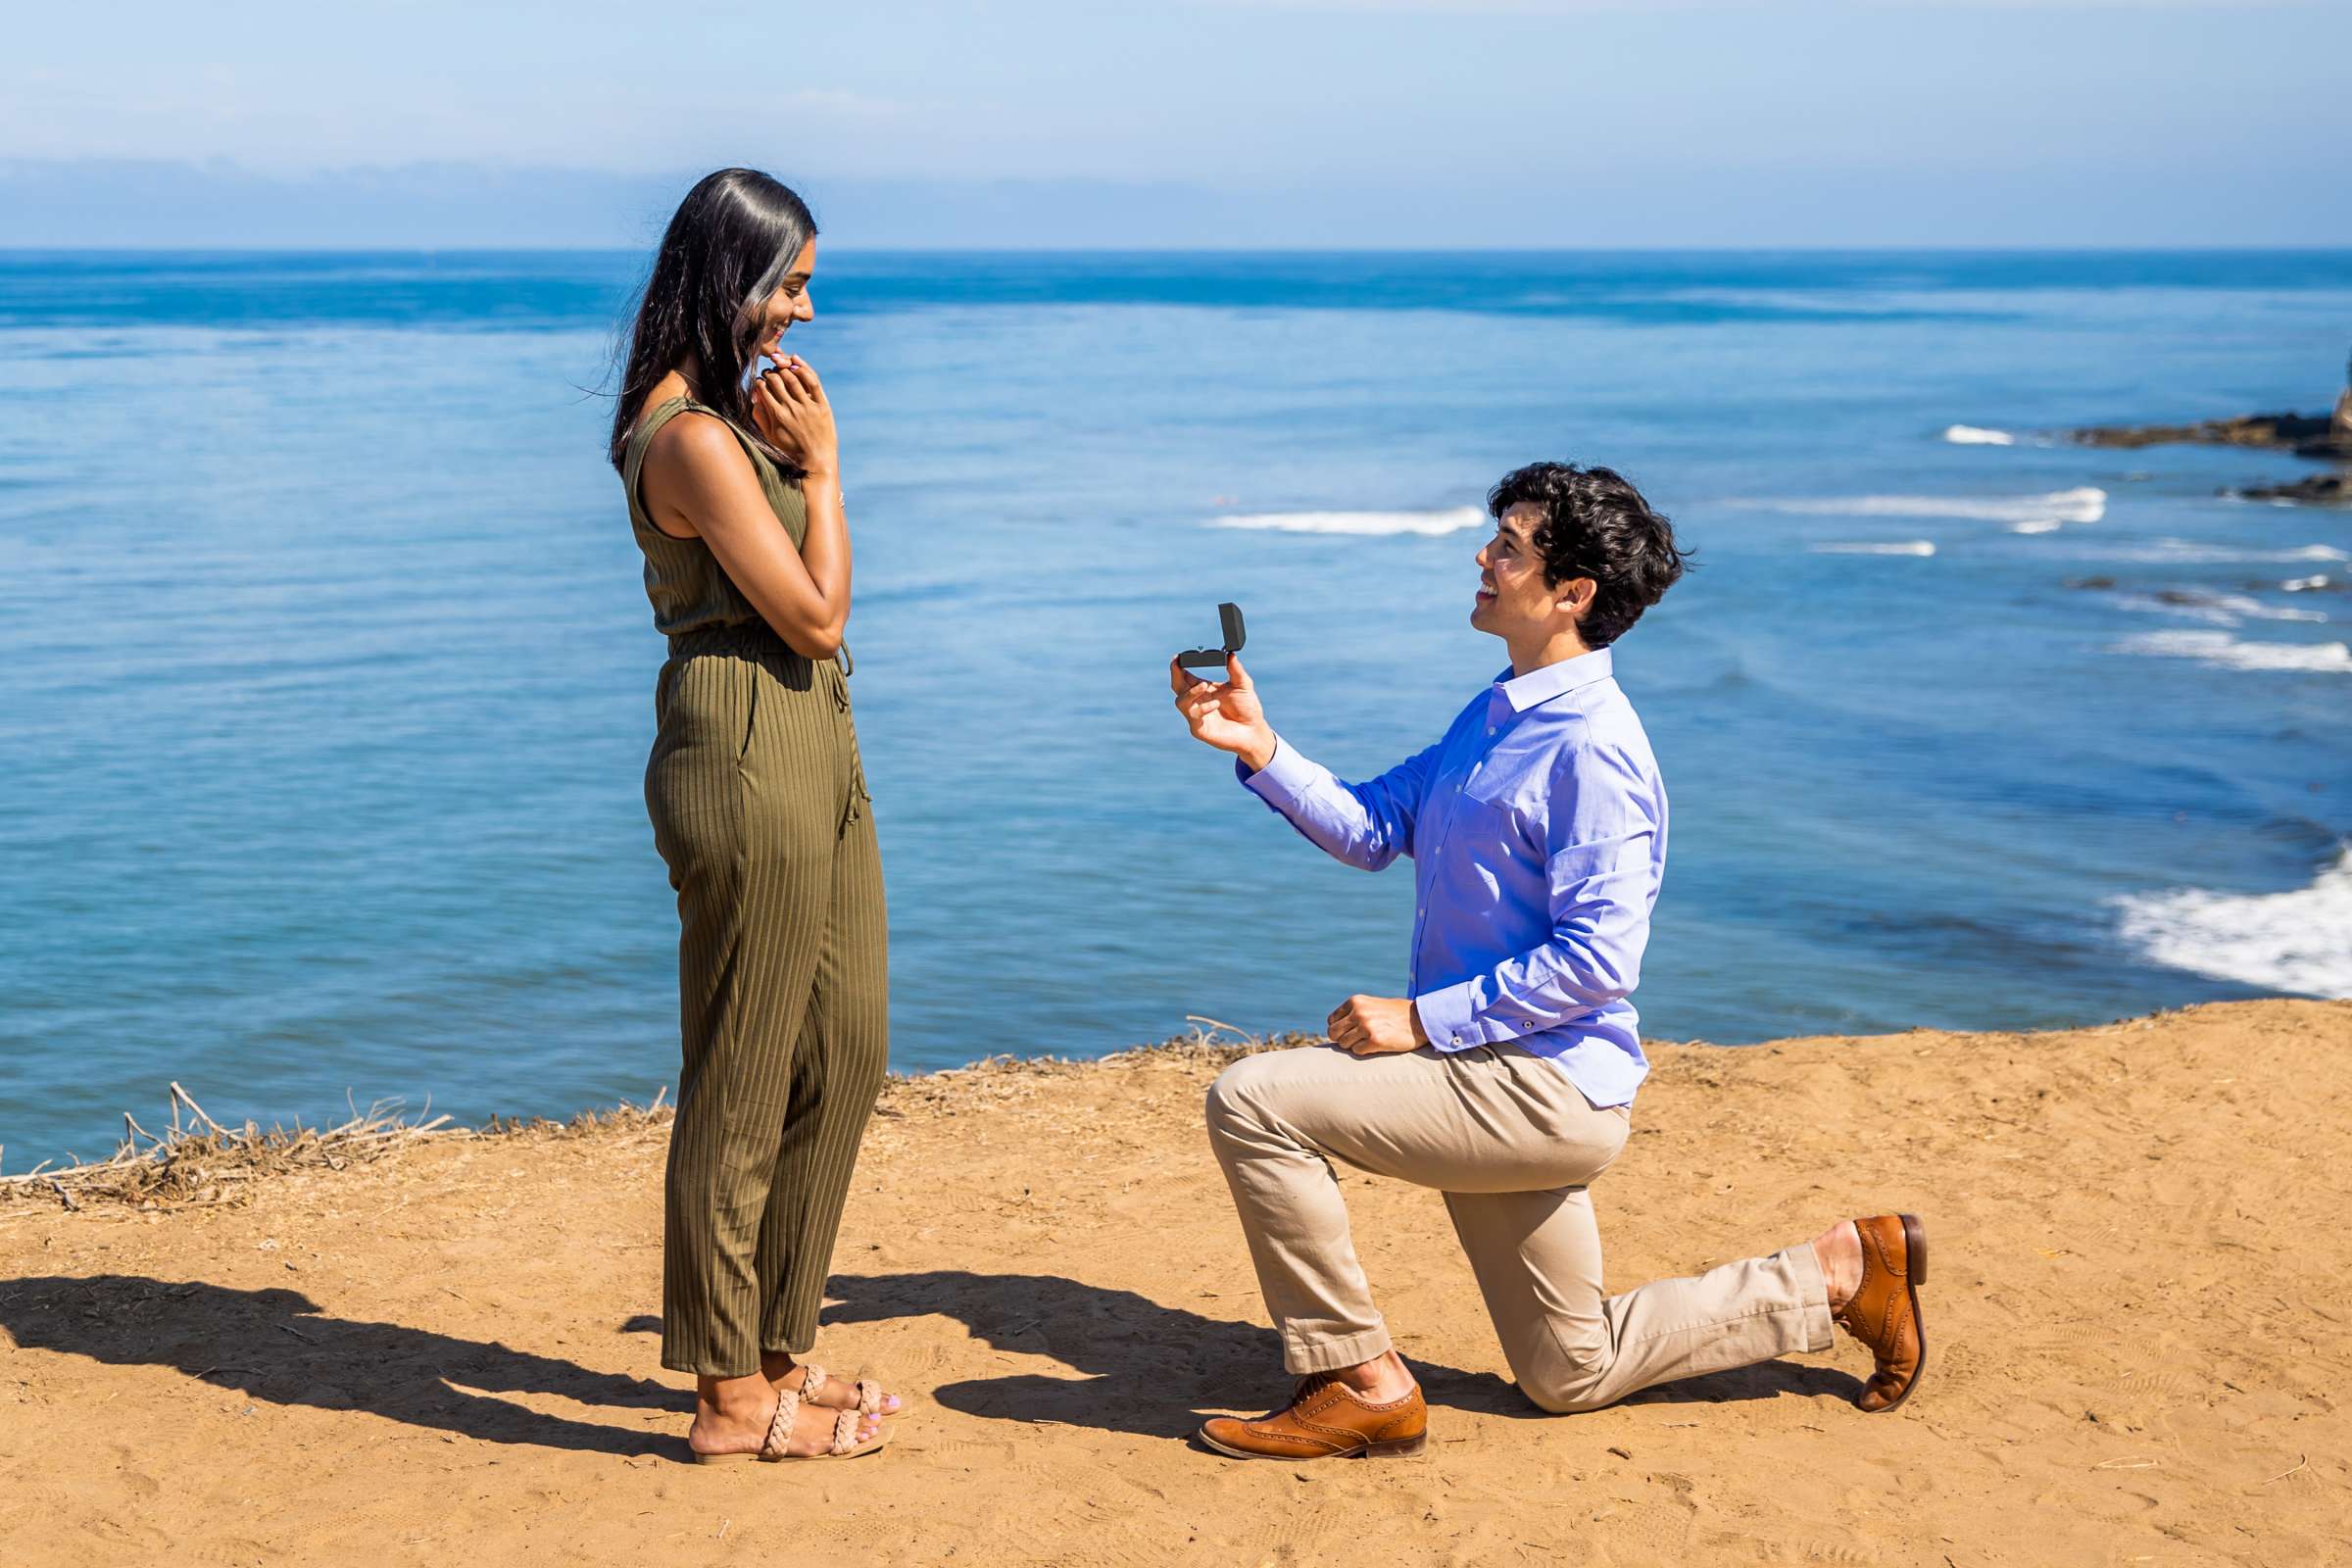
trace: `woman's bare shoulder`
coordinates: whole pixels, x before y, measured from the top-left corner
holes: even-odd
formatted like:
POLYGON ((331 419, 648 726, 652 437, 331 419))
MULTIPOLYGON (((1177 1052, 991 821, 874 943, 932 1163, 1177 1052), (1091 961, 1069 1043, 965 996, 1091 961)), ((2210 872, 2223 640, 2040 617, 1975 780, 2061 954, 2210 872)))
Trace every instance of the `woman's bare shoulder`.
POLYGON ((649 472, 657 463, 671 468, 711 468, 719 472, 751 471, 751 461, 732 428, 723 418, 710 412, 689 407, 668 417, 648 442, 645 463, 649 472))

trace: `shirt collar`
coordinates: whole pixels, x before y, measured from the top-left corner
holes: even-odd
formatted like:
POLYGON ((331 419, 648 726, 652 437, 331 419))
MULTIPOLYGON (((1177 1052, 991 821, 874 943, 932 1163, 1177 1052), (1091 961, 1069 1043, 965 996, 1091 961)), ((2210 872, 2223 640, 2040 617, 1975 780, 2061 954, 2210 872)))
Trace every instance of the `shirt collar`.
POLYGON ((1495 690, 1514 712, 1523 712, 1563 694, 1610 677, 1613 669, 1612 650, 1603 648, 1532 670, 1524 675, 1513 677, 1508 666, 1496 677, 1495 690))

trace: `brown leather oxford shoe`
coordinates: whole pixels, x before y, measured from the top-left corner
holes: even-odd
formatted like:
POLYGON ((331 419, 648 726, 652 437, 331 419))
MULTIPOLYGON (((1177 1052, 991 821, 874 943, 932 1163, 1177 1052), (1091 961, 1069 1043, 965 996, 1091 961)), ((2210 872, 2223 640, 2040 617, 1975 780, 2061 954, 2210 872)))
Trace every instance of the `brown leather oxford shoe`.
POLYGON ((1426 1440, 1427 1408, 1418 1386, 1400 1399, 1372 1404, 1326 1373, 1301 1379, 1288 1407, 1251 1420, 1222 1417, 1204 1422, 1198 1435, 1210 1449, 1235 1458, 1300 1460, 1329 1457, 1404 1455, 1421 1451, 1426 1440))
POLYGON ((1920 1381, 1926 1357, 1924 1327, 1917 1290, 1926 1279, 1927 1247, 1923 1222, 1913 1214, 1876 1216, 1854 1221, 1863 1252, 1863 1279, 1852 1297, 1835 1313, 1836 1321, 1871 1349, 1878 1365, 1855 1403, 1866 1413, 1892 1410, 1910 1396, 1920 1381))

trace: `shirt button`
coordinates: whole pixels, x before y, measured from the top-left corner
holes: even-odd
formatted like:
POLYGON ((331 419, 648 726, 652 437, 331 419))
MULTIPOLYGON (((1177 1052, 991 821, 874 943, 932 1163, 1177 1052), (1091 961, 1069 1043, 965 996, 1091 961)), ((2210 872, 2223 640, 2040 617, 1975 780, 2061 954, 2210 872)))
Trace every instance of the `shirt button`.
POLYGON ((1490 736, 1495 734, 1495 726, 1490 724, 1486 729, 1486 733, 1490 736))

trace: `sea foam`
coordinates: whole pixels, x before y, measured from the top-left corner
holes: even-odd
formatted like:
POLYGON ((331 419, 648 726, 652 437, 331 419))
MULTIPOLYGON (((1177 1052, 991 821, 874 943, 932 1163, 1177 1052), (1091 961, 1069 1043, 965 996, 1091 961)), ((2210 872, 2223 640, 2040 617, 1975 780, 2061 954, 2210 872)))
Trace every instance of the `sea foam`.
POLYGON ((2095 523, 2105 515, 2109 494, 2095 487, 2082 487, 2052 493, 2014 497, 1950 497, 1899 494, 1757 502, 1753 504, 1778 512, 1823 515, 1954 518, 2019 524, 2095 523))
POLYGON ((2212 603, 2219 609, 2247 618, 2297 622, 2326 623, 2329 617, 2325 612, 2297 608, 2271 606, 2247 596, 2225 594, 2217 597, 2212 603))
POLYGON ((2277 991, 2352 1001, 2352 848, 2345 848, 2308 888, 2271 895, 2227 895, 2193 888, 2114 899, 2121 937, 2150 960, 2163 965, 2277 991))
POLYGON ((1812 553, 1888 556, 1933 557, 1936 552, 1936 547, 1931 540, 1890 542, 1837 542, 1816 544, 1811 547, 1812 553))
POLYGON ((1426 512, 1314 512, 1230 515, 1211 519, 1207 525, 1218 528, 1358 536, 1384 536, 1406 535, 1440 536, 1486 524, 1489 514, 1474 506, 1426 512))
POLYGON ((2129 547, 2101 552, 2099 559, 2121 562, 2171 564, 2208 564, 2344 562, 2352 561, 2352 556, 2337 548, 2319 544, 2280 550, 2246 550, 2174 538, 2159 538, 2149 545, 2129 547))
POLYGON ((2217 626, 2233 627, 2248 619, 2317 623, 2326 623, 2329 618, 2324 612, 2267 605, 2249 596, 2233 594, 2177 593, 2165 595, 2122 595, 2108 602, 2116 610, 2164 614, 2217 626))
POLYGON ((1942 439, 1948 443, 1970 445, 2010 446, 2015 444, 2016 437, 2007 431, 1956 423, 1944 429, 1942 439))
POLYGON ((2213 667, 2246 671, 2277 671, 2352 674, 2352 648, 2341 642, 2295 644, 2242 641, 2224 631, 2181 630, 2146 633, 2113 644, 2114 651, 2127 654, 2192 659, 2213 667))

